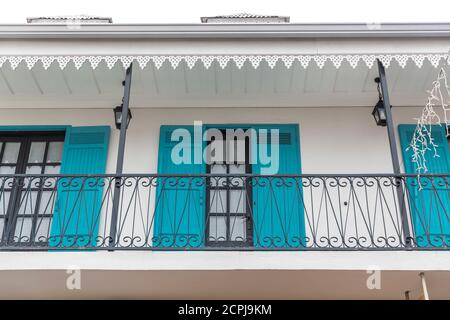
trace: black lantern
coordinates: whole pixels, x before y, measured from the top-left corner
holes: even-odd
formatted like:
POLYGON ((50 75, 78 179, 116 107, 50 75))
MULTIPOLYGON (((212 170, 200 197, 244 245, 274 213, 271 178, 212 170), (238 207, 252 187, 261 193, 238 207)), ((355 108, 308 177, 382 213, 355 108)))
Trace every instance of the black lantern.
POLYGON ((379 99, 372 112, 372 116, 374 117, 375 121, 378 126, 386 126, 387 124, 387 119, 383 101, 380 88, 380 78, 376 77, 374 81, 377 83, 377 89, 379 97, 379 99))
POLYGON ((379 99, 372 112, 373 118, 374 116, 375 121, 378 126, 386 126, 387 121, 386 116, 383 100, 379 99))
MULTIPOLYGON (((115 122, 116 128, 120 130, 121 129, 122 121, 122 116, 123 104, 120 104, 122 105, 116 107, 113 109, 114 113, 115 122)), ((127 123, 126 127, 127 129, 131 120, 132 116, 130 109, 128 109, 128 112, 127 123)))

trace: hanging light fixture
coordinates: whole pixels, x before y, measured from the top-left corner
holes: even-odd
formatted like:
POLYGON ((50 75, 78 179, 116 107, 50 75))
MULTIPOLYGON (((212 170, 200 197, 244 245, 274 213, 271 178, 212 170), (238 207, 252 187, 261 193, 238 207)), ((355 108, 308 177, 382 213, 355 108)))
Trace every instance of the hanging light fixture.
MULTIPOLYGON (((120 104, 122 105, 116 107, 113 109, 116 128, 120 130, 122 125, 122 118, 123 104, 120 104)), ((131 120, 132 116, 130 109, 128 109, 128 114, 126 128, 128 129, 129 124, 131 120)))
POLYGON ((380 86, 380 78, 378 77, 373 80, 377 83, 377 89, 379 97, 379 99, 374 108, 372 112, 372 116, 374 117, 375 121, 378 126, 386 126, 387 124, 387 119, 384 104, 382 97, 380 86))

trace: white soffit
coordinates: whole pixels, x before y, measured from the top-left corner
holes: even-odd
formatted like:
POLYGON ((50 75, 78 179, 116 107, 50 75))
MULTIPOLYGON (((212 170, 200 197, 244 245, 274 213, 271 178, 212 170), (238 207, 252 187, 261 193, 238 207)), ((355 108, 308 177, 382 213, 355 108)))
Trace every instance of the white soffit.
POLYGON ((198 64, 202 65, 205 69, 209 69, 213 63, 217 63, 223 70, 232 63, 240 70, 247 61, 255 70, 263 61, 272 69, 279 63, 289 70, 296 61, 305 69, 312 64, 321 69, 329 61, 335 68, 340 68, 344 61, 354 68, 361 64, 369 68, 373 67, 378 58, 387 69, 395 61, 401 68, 405 68, 408 62, 412 62, 416 67, 421 68, 426 60, 435 68, 443 62, 450 64, 449 56, 444 53, 424 53, 410 54, 327 54, 304 55, 192 55, 100 55, 48 56, 44 55, 22 56, 0 56, 0 68, 7 64, 14 70, 21 64, 25 64, 28 69, 32 69, 37 64, 41 64, 44 69, 48 69, 51 65, 56 64, 62 71, 69 64, 73 64, 74 68, 79 69, 86 64, 95 69, 102 63, 111 69, 118 64, 125 68, 129 67, 132 62, 144 70, 150 62, 157 70, 167 63, 174 69, 179 67, 182 62, 190 69, 198 64))
MULTIPOLYGON (((343 59, 338 68, 329 58, 318 64, 314 60, 310 60, 307 69, 298 59, 294 59, 288 70, 280 58, 273 66, 265 59, 260 60, 257 68, 248 60, 244 60, 240 67, 229 59, 226 67, 222 67, 219 61, 213 60, 208 69, 198 61, 190 68, 186 60, 177 60, 176 67, 166 58, 159 66, 149 60, 143 69, 138 63, 133 63, 132 92, 131 102, 132 108, 199 107, 356 107, 362 106, 373 107, 378 98, 374 78, 379 75, 375 62, 370 69, 361 59, 356 65, 352 65, 347 59, 343 59)), ((125 76, 124 64, 117 57, 111 60, 116 62, 109 66, 102 60, 95 63, 95 70, 89 60, 77 60, 77 65, 68 58, 63 70, 56 60, 46 60, 45 66, 41 60, 34 60, 32 64, 27 64, 25 60, 15 60, 15 69, 5 60, 0 71, 0 108, 110 108, 120 103, 123 93, 122 82, 125 76)), ((419 66, 410 58, 400 61, 392 58, 386 71, 391 102, 395 106, 422 106, 426 102, 427 92, 445 60, 441 59, 424 59, 419 66)), ((129 65, 132 60, 126 60, 125 66, 129 65)))

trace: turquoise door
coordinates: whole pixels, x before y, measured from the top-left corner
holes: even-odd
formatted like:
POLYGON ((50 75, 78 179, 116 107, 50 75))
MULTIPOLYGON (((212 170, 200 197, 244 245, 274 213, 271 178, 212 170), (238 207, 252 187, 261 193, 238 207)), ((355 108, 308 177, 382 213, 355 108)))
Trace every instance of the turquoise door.
POLYGON ((158 172, 161 176, 157 178, 157 189, 155 203, 155 213, 153 247, 174 247, 178 248, 201 247, 205 245, 205 178, 180 177, 180 175, 199 174, 205 174, 205 163, 195 163, 194 153, 202 150, 202 145, 195 145, 191 138, 194 136, 194 126, 167 126, 161 126, 158 162, 158 172), (185 130, 185 138, 190 140, 185 140, 176 134, 177 129, 185 130), (174 157, 178 157, 186 159, 182 163, 174 157), (182 148, 187 149, 189 154, 183 154, 182 148), (177 151, 176 146, 181 147, 177 151), (175 150, 173 158, 171 154, 175 150))
MULTIPOLYGON (((441 247, 444 245, 450 245, 450 199, 449 178, 436 178, 431 180, 424 176, 421 179, 422 189, 420 189, 415 179, 409 179, 407 185, 410 202, 410 209, 412 216, 415 237, 418 246, 423 247, 441 247)), ((432 127, 432 135, 437 146, 438 157, 434 157, 432 151, 427 152, 425 159, 429 174, 450 174, 450 153, 444 126, 436 125, 432 127)), ((405 169, 406 172, 413 174, 417 173, 416 163, 412 162, 412 151, 407 149, 411 141, 416 125, 399 125, 400 138, 405 169)))
MULTIPOLYGON (((57 194, 49 242, 49 246, 56 247, 96 247, 102 206, 104 180, 96 178, 62 178, 57 185, 57 194)), ((110 131, 110 126, 91 126, 89 127, 69 127, 66 132, 61 168, 61 175, 74 175, 105 174, 110 131)), ((101 244, 104 239, 100 239, 101 244)))
MULTIPOLYGON (((253 174, 262 174, 253 184, 254 246, 268 248, 300 248, 305 246, 304 204, 303 206, 302 180, 297 177, 276 177, 264 176, 263 170, 264 164, 260 162, 253 165, 253 174)), ((279 125, 267 126, 261 125, 256 127, 259 136, 262 130, 279 129, 279 162, 278 175, 297 175, 301 173, 300 156, 299 129, 298 125, 279 125)), ((267 148, 270 154, 277 150, 270 144, 270 140, 257 139, 258 148, 267 148)))
MULTIPOLYGON (((205 246, 206 230, 206 207, 205 202, 207 189, 205 178, 180 177, 175 175, 206 174, 206 163, 194 163, 194 154, 205 147, 206 142, 196 145, 190 140, 185 140, 186 148, 190 154, 186 159, 191 159, 190 163, 181 163, 173 160, 173 151, 176 146, 180 146, 182 139, 172 139, 175 129, 185 129, 187 135, 193 136, 194 126, 181 125, 183 126, 161 126, 158 162, 158 179, 155 206, 155 214, 153 246, 158 247, 173 247, 177 248, 200 247, 205 246)), ((263 175, 252 180, 251 205, 251 215, 253 227, 251 238, 255 247, 268 248, 297 248, 303 246, 305 239, 305 233, 302 190, 301 181, 298 177, 278 177, 264 176, 267 168, 273 164, 269 164, 257 157, 257 161, 252 161, 252 174, 263 175)), ((300 163, 299 130, 298 125, 256 125, 241 124, 237 125, 207 125, 203 128, 225 129, 230 128, 256 129, 257 136, 261 133, 274 129, 279 130, 279 144, 278 148, 270 144, 270 133, 266 140, 257 138, 251 143, 252 157, 262 148, 267 149, 271 160, 278 159, 277 170, 270 174, 292 175, 301 174, 300 163), (276 157, 270 153, 278 151, 280 156, 276 157)))

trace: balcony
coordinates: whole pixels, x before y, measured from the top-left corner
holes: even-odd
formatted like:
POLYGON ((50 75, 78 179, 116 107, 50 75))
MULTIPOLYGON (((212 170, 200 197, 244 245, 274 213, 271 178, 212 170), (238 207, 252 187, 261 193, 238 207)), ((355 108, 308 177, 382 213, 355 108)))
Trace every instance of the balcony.
POLYGON ((0 250, 200 250, 434 250, 448 249, 450 245, 450 208, 449 193, 450 175, 294 175, 263 176, 259 175, 77 175, 2 175, 0 179, 0 215, 1 237, 0 250))

